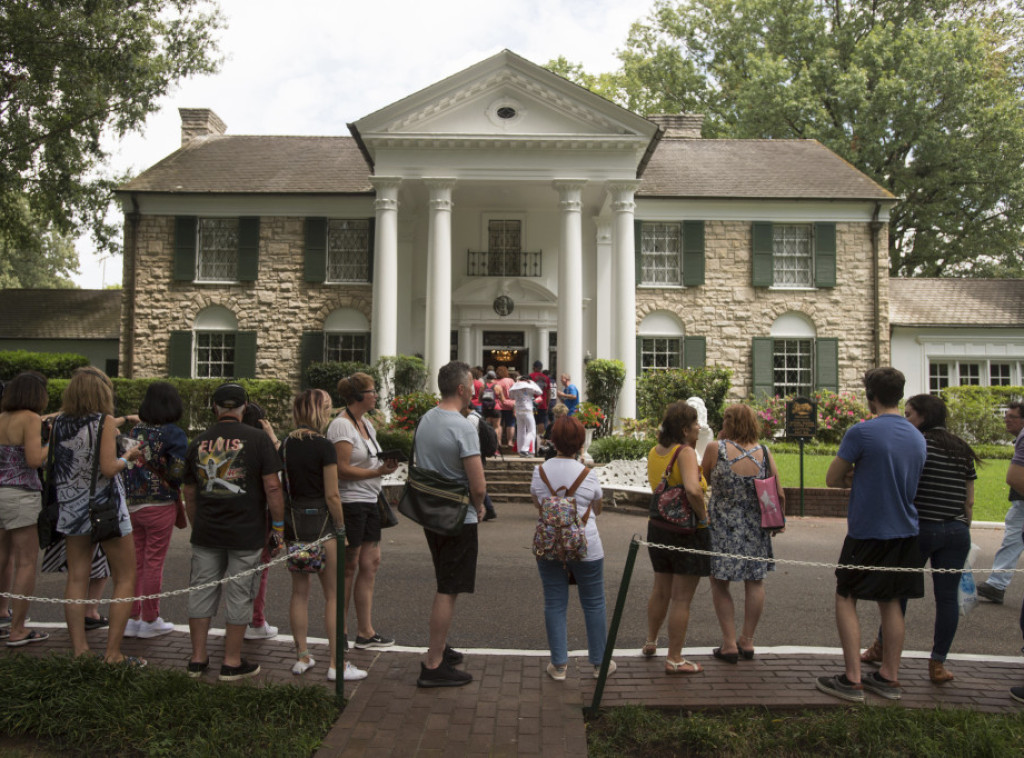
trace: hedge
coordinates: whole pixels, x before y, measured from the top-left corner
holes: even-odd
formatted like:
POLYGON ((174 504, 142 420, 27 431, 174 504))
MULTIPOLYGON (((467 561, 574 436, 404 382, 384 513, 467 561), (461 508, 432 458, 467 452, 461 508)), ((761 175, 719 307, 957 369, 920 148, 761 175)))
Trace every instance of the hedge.
POLYGON ((614 460, 639 460, 646 459, 652 447, 657 444, 657 440, 653 437, 638 439, 632 436, 613 435, 593 440, 586 453, 591 456, 596 463, 608 463, 614 460))
POLYGON ((0 351, 0 381, 8 381, 24 371, 37 371, 49 379, 69 379, 76 368, 91 365, 87 357, 78 354, 68 353, 43 353, 18 350, 14 351, 0 351))
POLYGON ((337 386, 339 381, 357 372, 362 372, 372 376, 375 387, 380 387, 379 375, 376 369, 364 363, 352 361, 352 362, 313 362, 306 368, 304 378, 306 387, 326 390, 330 394, 334 407, 343 408, 345 404, 337 392, 337 386))
MULTIPOLYGON (((166 381, 175 386, 181 396, 184 410, 182 418, 178 424, 191 437, 207 428, 214 421, 209 404, 213 391, 223 383, 223 379, 207 379, 161 378, 133 379, 113 378, 115 397, 115 412, 118 416, 136 414, 149 384, 155 381, 166 381)), ((237 382, 245 387, 250 399, 264 409, 270 422, 277 430, 290 429, 292 425, 291 410, 294 394, 289 383, 277 380, 261 380, 241 379, 237 382)), ((48 382, 49 402, 46 412, 54 412, 60 409, 63 394, 69 379, 56 379, 48 382)))
POLYGON ((639 377, 637 384, 637 417, 651 421, 655 425, 659 423, 666 407, 672 402, 680 400, 684 401, 691 397, 700 397, 705 403, 708 413, 708 425, 715 430, 721 429, 725 398, 731 387, 732 369, 702 368, 663 370, 649 370, 639 377))
POLYGON ((947 427, 952 432, 972 443, 989 444, 1005 442, 1009 440, 1009 435, 1006 431, 1004 421, 998 411, 1011 401, 1024 399, 1024 386, 958 386, 943 389, 940 394, 947 405, 948 416, 947 427))

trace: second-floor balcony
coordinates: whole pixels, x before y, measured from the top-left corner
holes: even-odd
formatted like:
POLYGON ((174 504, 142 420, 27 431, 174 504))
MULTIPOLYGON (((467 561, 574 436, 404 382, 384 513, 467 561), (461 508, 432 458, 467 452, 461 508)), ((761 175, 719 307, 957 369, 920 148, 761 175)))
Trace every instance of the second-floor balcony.
POLYGON ((540 277, 542 273, 542 251, 478 251, 468 250, 467 255, 467 275, 473 277, 485 276, 500 277, 540 277))

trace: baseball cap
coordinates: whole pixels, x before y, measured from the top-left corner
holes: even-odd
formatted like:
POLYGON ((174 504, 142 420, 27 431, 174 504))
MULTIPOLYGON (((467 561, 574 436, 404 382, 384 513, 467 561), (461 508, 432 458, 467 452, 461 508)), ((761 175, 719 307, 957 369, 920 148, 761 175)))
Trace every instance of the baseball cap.
POLYGON ((236 383, 228 383, 220 385, 214 392, 212 399, 213 404, 221 408, 230 410, 244 406, 248 400, 247 394, 244 388, 240 385, 236 383))

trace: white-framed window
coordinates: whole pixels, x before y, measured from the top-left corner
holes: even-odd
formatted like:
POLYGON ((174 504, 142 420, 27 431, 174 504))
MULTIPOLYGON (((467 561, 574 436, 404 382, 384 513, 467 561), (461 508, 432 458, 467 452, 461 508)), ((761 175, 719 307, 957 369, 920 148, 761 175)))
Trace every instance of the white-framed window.
POLYGON ((324 323, 324 357, 327 362, 353 362, 370 363, 370 335, 369 322, 361 312, 351 308, 341 308, 330 313, 324 323))
POLYGON ((642 222, 640 227, 641 275, 639 284, 677 286, 682 285, 682 227, 681 223, 663 222, 642 222))
POLYGON ((682 350, 681 337, 641 337, 640 368, 641 372, 651 370, 664 370, 681 368, 681 354, 682 350))
POLYGON ((813 389, 813 340, 796 338, 776 338, 774 342, 773 357, 773 380, 776 395, 781 396, 795 395, 808 396, 813 389))
POLYGON ((973 358, 964 360, 950 359, 930 359, 928 366, 929 392, 934 394, 949 386, 1010 386, 1024 383, 1024 361, 1001 359, 984 359, 973 358))
POLYGON ((198 224, 198 242, 196 250, 196 281, 234 282, 238 280, 239 218, 200 218, 198 224))
POLYGON ((193 357, 193 376, 197 378, 227 378, 236 376, 236 356, 237 320, 231 311, 221 306, 209 306, 198 313, 194 324, 193 357))
POLYGON ((810 288, 814 286, 812 228, 810 224, 774 224, 772 228, 773 238, 773 286, 781 288, 810 288))
POLYGON ((327 240, 327 268, 326 281, 331 283, 348 282, 367 282, 370 276, 370 263, 373 252, 370 248, 370 219, 332 219, 328 221, 327 240))

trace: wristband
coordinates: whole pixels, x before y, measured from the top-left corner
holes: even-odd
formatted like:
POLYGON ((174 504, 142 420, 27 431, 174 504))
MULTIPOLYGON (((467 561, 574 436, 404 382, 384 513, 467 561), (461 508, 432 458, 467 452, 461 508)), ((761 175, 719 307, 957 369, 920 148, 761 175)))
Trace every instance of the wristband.
POLYGON ((277 528, 282 528, 282 530, 284 526, 284 522, 283 520, 281 521, 272 521, 272 527, 277 528))
POLYGON ((284 529, 284 527, 283 526, 279 527, 275 526, 271 528, 274 530, 272 531, 279 533, 283 533, 284 529))
POLYGON ((129 467, 129 463, 127 459, 123 457, 119 457, 118 460, 123 463, 124 463, 125 468, 129 467))

